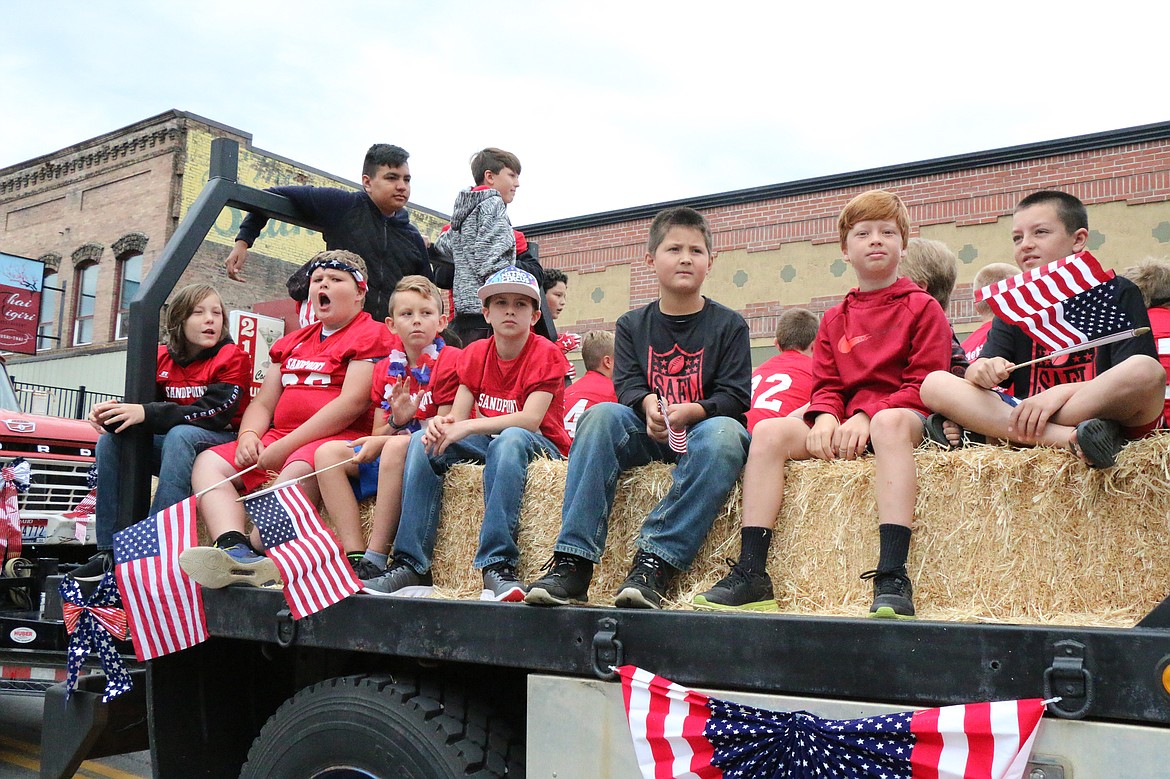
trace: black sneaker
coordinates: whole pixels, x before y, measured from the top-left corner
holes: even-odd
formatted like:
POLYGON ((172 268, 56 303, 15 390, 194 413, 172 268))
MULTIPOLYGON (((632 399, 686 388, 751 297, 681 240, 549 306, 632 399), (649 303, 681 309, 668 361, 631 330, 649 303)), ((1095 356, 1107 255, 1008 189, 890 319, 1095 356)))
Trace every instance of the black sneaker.
POLYGON ((912 599, 912 583, 907 575, 906 568, 903 566, 896 569, 885 571, 873 570, 863 573, 860 578, 864 580, 873 579, 874 600, 868 616, 876 618, 915 619, 915 611, 912 599))
POLYGON ((113 550, 100 550, 95 554, 89 560, 66 575, 78 582, 99 582, 104 578, 105 574, 113 569, 113 550))
POLYGON ((747 570, 735 561, 727 560, 730 570, 729 574, 704 593, 695 596, 692 602, 696 607, 721 610, 778 611, 778 605, 774 598, 772 581, 766 572, 758 573, 747 570))
POLYGON ((371 580, 363 581, 363 592, 374 595, 400 597, 429 597, 434 590, 432 573, 429 571, 421 575, 402 559, 394 559, 381 575, 371 580))
POLYGON ((361 555, 347 555, 347 560, 359 580, 371 580, 380 576, 386 570, 361 555))
POLYGON ((489 566, 483 569, 483 589, 481 593, 481 600, 501 602, 521 602, 525 596, 524 586, 518 577, 514 566, 506 562, 501 562, 489 566))
POLYGON ((591 581, 593 569, 593 562, 575 555, 557 552, 542 569, 551 572, 531 584, 523 602, 533 605, 554 606, 588 602, 588 587, 591 581))
POLYGON ((660 558, 650 553, 640 550, 635 555, 631 569, 625 581, 619 586, 615 599, 615 606, 622 608, 639 608, 656 609, 660 608, 664 593, 674 575, 676 570, 660 558))

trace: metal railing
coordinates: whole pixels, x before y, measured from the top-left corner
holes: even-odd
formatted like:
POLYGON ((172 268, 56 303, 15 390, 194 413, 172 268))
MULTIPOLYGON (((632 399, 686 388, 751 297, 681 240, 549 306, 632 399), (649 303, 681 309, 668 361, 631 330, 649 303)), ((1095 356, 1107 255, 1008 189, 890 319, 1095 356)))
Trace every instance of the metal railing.
POLYGON ((89 391, 84 385, 76 388, 68 388, 22 382, 12 380, 22 412, 79 419, 86 419, 91 408, 98 403, 109 400, 121 400, 121 395, 89 391))

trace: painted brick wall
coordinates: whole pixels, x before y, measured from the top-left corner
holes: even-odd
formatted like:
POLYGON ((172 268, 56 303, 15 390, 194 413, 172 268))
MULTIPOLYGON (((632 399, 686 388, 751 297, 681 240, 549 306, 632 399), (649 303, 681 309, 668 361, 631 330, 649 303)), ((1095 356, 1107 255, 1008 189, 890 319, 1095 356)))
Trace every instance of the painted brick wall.
MULTIPOLYGON (((1020 198, 1038 189, 1058 189, 1077 195, 1090 207, 1091 247, 1106 265, 1119 268, 1146 255, 1170 255, 1170 140, 1164 139, 1007 162, 940 174, 897 178, 804 194, 703 208, 714 230, 717 250, 737 264, 739 289, 733 289, 724 278, 710 278, 705 292, 715 299, 736 299, 755 339, 772 338, 777 316, 785 307, 800 305, 819 312, 836 303, 853 283, 852 273, 833 262, 840 257, 836 219, 845 202, 863 190, 880 187, 896 191, 908 203, 914 234, 945 241, 961 258, 959 280, 949 311, 959 333, 971 331, 977 324, 971 301, 971 280, 980 266, 995 261, 1011 262, 1010 213, 1020 198), (776 277, 786 267, 791 280, 776 277)), ((657 297, 655 278, 642 261, 650 218, 642 217, 612 224, 550 232, 528 228, 529 238, 538 241, 543 264, 570 273, 570 301, 558 327, 580 331, 613 325, 591 313, 601 305, 610 313, 642 305, 657 297), (628 272, 628 294, 611 283, 620 268, 628 272), (605 278, 593 274, 608 269, 605 278)))

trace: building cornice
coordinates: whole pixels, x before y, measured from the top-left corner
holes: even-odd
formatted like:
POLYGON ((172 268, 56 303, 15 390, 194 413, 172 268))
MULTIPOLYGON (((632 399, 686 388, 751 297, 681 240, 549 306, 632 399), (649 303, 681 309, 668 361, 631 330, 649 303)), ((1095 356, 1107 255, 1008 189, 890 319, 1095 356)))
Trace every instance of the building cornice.
POLYGON ((1122 129, 963 154, 870 169, 663 202, 526 225, 519 227, 529 238, 544 235, 650 218, 662 209, 675 206, 687 206, 701 210, 883 183, 899 180, 944 174, 1128 145, 1170 140, 1170 122, 1161 122, 1122 129))

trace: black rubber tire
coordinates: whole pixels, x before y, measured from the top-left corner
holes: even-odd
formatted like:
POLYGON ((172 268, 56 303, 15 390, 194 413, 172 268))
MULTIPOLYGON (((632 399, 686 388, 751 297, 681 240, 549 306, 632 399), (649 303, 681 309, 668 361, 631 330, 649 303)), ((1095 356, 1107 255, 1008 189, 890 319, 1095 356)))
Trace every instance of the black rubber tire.
POLYGON ((455 686, 442 687, 428 680, 374 676, 355 676, 330 679, 297 692, 267 721, 249 751, 240 779, 349 779, 360 776, 381 779, 433 779, 523 777, 524 741, 505 719, 491 715, 482 702, 468 698, 455 686))

